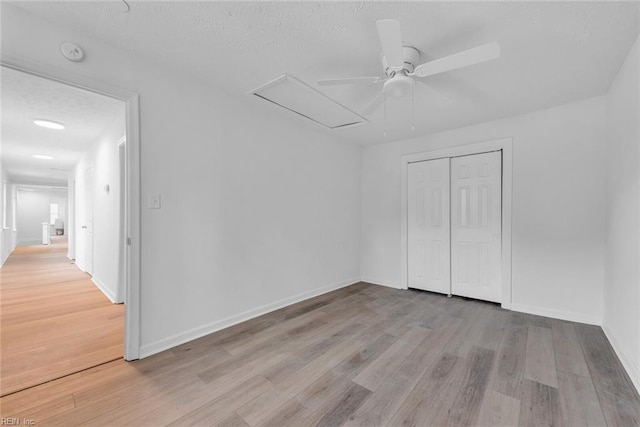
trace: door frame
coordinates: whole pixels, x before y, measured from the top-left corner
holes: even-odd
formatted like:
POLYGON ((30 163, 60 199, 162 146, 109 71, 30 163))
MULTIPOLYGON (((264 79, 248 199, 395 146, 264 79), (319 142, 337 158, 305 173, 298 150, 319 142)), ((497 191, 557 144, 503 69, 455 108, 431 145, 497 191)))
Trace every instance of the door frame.
POLYGON ((141 264, 140 219, 141 212, 140 193, 140 129, 139 94, 131 91, 110 85, 95 79, 66 70, 60 68, 24 60, 16 57, 11 57, 3 53, 0 59, 0 65, 18 71, 30 74, 113 98, 123 101, 126 107, 126 169, 127 183, 126 206, 124 214, 127 240, 124 250, 126 254, 125 259, 125 278, 126 282, 125 303, 125 318, 124 359, 129 361, 139 359, 140 351, 141 308, 140 275, 141 264))
POLYGON ((83 204, 82 209, 82 223, 80 231, 82 242, 82 263, 78 263, 78 258, 76 255, 76 263, 80 269, 91 276, 93 276, 94 268, 94 233, 93 229, 95 202, 95 177, 94 164, 88 164, 82 171, 82 183, 83 183, 81 200, 83 204), (89 227, 89 217, 91 217, 91 224, 89 227), (86 193, 91 192, 91 197, 86 193), (91 180, 87 179, 90 174, 91 180))
POLYGON ((430 150, 401 156, 401 269, 401 289, 408 289, 408 164, 412 163, 448 157, 455 157, 502 150, 502 207, 501 258, 502 298, 501 307, 507 309, 511 309, 512 303, 512 198, 512 151, 513 139, 509 137, 486 141, 430 150))

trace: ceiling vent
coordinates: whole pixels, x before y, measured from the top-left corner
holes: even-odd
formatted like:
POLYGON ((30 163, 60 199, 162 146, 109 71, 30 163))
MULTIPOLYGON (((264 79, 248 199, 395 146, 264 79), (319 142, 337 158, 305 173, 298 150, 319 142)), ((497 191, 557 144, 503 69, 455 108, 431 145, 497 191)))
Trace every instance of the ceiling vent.
POLYGON ((330 98, 292 75, 284 74, 270 82, 263 85, 249 93, 268 101, 329 128, 334 129, 366 122, 367 119, 330 98))

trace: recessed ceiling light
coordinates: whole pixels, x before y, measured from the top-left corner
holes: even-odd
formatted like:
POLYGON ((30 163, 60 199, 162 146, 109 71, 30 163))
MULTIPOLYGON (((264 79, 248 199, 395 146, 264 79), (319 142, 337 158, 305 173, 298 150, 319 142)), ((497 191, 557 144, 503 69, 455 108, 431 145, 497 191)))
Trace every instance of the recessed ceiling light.
POLYGON ((55 158, 53 157, 48 155, 38 154, 34 154, 33 157, 35 158, 47 160, 51 160, 55 158))
POLYGON ((40 119, 36 119, 32 122, 38 126, 50 129, 61 130, 65 128, 62 124, 48 120, 40 119))

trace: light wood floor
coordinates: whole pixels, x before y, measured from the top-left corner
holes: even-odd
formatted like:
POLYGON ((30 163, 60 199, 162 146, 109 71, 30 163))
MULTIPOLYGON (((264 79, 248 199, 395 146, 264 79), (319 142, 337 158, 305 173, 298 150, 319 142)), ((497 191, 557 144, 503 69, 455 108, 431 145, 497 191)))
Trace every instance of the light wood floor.
POLYGON ((1 347, 0 392, 4 395, 122 357, 124 348, 124 306, 112 304, 94 285, 87 274, 82 272, 66 257, 67 249, 66 237, 55 236, 51 245, 18 246, 0 270, 0 335, 1 347))
POLYGON ((136 362, 117 361, 0 399, 3 417, 26 417, 41 425, 56 426, 177 425, 272 426, 405 425, 498 425, 635 426, 640 422, 640 400, 600 328, 506 311, 493 304, 414 291, 403 291, 365 284, 357 284, 286 308, 136 362))

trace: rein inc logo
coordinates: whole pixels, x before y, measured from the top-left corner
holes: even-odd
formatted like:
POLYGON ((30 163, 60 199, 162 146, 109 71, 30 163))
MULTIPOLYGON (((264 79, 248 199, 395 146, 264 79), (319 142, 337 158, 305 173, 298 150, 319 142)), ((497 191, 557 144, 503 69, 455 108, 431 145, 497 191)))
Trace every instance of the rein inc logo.
POLYGON ((29 418, 7 417, 0 417, 0 426, 32 426, 36 425, 35 420, 29 418))

